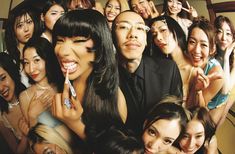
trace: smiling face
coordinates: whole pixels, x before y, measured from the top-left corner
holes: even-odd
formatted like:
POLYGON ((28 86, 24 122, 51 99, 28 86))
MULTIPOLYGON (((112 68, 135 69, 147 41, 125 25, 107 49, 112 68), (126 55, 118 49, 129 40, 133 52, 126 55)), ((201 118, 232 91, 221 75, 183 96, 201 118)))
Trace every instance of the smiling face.
POLYGON ((5 100, 9 102, 13 100, 15 88, 15 84, 14 82, 7 72, 8 71, 5 71, 1 66, 0 69, 0 96, 4 98, 5 100))
POLYGON ((119 13, 120 13, 121 9, 120 3, 116 0, 109 0, 105 7, 104 12, 104 13, 106 17, 109 22, 112 22, 119 13))
POLYGON ((221 26, 221 28, 217 29, 216 34, 216 40, 217 44, 221 50, 225 51, 228 46, 233 42, 233 35, 231 29, 227 23, 228 22, 223 22, 221 26))
POLYGON ((65 11, 64 10, 60 5, 53 5, 46 13, 43 17, 43 14, 41 17, 42 21, 44 21, 46 27, 50 30, 52 30, 55 23, 58 19, 60 17, 63 15, 65 11))
POLYGON ((94 45, 93 40, 85 38, 80 36, 74 37, 62 37, 58 36, 55 48, 55 53, 57 57, 61 67, 62 71, 65 75, 67 70, 69 67, 69 80, 73 80, 80 77, 80 76, 84 76, 88 77, 92 71, 94 66, 90 63, 93 62, 95 58, 95 51, 91 51, 94 45))
POLYGON ((61 149, 61 148, 54 144, 47 143, 43 143, 44 142, 40 143, 36 143, 33 148, 33 151, 37 154, 66 154, 66 152, 61 149))
POLYGON ((133 12, 124 12, 118 16, 116 21, 115 32, 117 48, 120 53, 124 58, 128 60, 141 59, 142 55, 143 52, 147 43, 147 37, 146 30, 147 32, 147 27, 144 22, 140 15, 137 14, 133 12))
POLYGON ((171 54, 176 47, 177 43, 174 38, 173 35, 168 28, 168 27, 165 21, 156 21, 152 24, 151 29, 151 30, 154 40, 154 44, 159 47, 164 54, 171 54))
POLYGON ((149 9, 150 11, 151 9, 147 0, 131 0, 131 7, 133 11, 134 11, 140 15, 141 15, 142 18, 147 19, 150 17, 149 9))
POLYGON ((177 138, 179 135, 181 130, 180 128, 179 119, 168 120, 164 119, 160 119, 155 122, 148 128, 144 131, 142 138, 143 141, 145 146, 145 154, 157 154, 155 153, 166 151, 173 143, 177 138))
POLYGON ((27 48, 24 52, 24 69, 27 75, 31 77, 35 82, 40 82, 46 78, 46 71, 45 62, 37 53, 35 48, 29 47, 31 48, 27 48))
POLYGON ((194 27, 189 37, 188 44, 188 50, 189 56, 193 66, 198 67, 204 68, 206 65, 208 61, 210 52, 209 43, 208 37, 207 36, 205 32, 201 29, 197 27, 194 27))
POLYGON ((22 16, 18 17, 17 16, 14 26, 14 31, 17 39, 19 43, 24 44, 32 37, 34 29, 34 24, 32 19, 29 15, 28 13, 22 16))
POLYGON ((182 3, 180 1, 176 0, 167 0, 167 4, 170 16, 171 15, 176 15, 181 12, 182 8, 182 3))
POLYGON ((193 121, 188 122, 186 129, 186 133, 184 134, 182 139, 180 141, 180 146, 183 151, 184 152, 188 154, 193 154, 201 148, 204 143, 205 139, 205 132, 204 127, 201 122, 196 119, 191 120, 193 121))

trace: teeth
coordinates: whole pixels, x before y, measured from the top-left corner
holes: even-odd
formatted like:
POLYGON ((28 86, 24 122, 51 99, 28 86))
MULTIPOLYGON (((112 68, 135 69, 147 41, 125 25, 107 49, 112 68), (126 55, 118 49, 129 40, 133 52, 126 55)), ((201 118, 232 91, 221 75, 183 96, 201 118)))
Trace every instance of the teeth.
POLYGON ((77 65, 73 62, 71 63, 63 63, 64 68, 70 70, 75 68, 76 66, 77 65))

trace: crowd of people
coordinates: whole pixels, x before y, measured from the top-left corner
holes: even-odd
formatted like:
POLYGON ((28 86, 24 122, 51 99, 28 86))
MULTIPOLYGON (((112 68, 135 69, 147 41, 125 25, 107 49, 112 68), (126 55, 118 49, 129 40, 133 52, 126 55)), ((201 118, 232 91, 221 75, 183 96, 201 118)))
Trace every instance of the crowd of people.
POLYGON ((6 23, 5 36, 6 51, 0 53, 0 133, 9 146, 12 153, 21 154, 29 153, 46 154, 176 154, 218 154, 216 134, 216 129, 222 125, 230 108, 235 100, 235 30, 232 21, 226 16, 219 15, 213 24, 207 19, 199 15, 194 7, 184 0, 164 0, 162 12, 158 12, 152 0, 108 0, 104 6, 94 0, 45 0, 40 8, 36 8, 30 1, 25 1, 11 10, 6 23))

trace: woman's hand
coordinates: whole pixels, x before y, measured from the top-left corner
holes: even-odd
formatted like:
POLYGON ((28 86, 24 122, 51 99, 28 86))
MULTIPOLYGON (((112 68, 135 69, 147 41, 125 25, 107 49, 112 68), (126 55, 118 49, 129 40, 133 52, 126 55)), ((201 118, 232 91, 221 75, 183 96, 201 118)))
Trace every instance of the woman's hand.
MULTIPOLYGON (((224 60, 230 61, 229 60, 229 58, 232 52, 235 52, 235 42, 234 42, 231 44, 226 48, 224 56, 224 60)), ((235 54, 234 53, 234 55, 235 55, 235 54)))
POLYGON ((26 117, 22 117, 19 119, 18 126, 24 136, 27 136, 29 131, 29 126, 25 118, 26 117))
POLYGON ((186 1, 187 7, 189 8, 186 8, 182 7, 182 9, 189 13, 190 15, 191 13, 191 16, 195 18, 198 17, 198 13, 197 13, 196 9, 189 5, 188 1, 186 1))
POLYGON ((39 96, 35 95, 37 94, 35 93, 30 102, 29 109, 28 108, 28 113, 29 119, 32 118, 37 118, 40 114, 46 110, 51 106, 54 95, 54 92, 51 90, 47 90, 45 91, 39 96))
POLYGON ((154 3, 152 2, 154 1, 150 1, 148 2, 149 4, 150 10, 149 8, 148 13, 151 17, 151 19, 159 16, 159 12, 157 10, 154 3))
POLYGON ((81 116, 83 112, 83 109, 79 100, 73 96, 70 96, 69 93, 69 83, 68 74, 67 72, 64 86, 63 93, 57 93, 55 96, 52 106, 52 114, 56 117, 61 120, 69 126, 73 125, 75 121, 76 124, 76 122, 81 120, 81 116))
POLYGON ((204 90, 205 89, 209 86, 212 81, 218 79, 222 79, 223 77, 223 75, 219 73, 215 72, 207 75, 205 75, 202 69, 198 68, 196 77, 195 78, 195 83, 194 81, 195 86, 195 90, 198 91, 204 90))

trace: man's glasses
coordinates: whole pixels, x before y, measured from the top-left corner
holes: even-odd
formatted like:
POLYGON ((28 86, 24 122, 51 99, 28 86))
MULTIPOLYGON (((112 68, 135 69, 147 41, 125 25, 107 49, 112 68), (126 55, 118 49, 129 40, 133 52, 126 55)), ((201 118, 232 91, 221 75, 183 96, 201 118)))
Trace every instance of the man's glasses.
POLYGON ((147 32, 151 29, 149 27, 145 25, 140 23, 133 25, 129 23, 125 22, 119 22, 121 23, 116 23, 116 29, 121 30, 125 30, 130 31, 132 28, 138 31, 145 32, 147 32))

